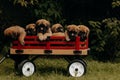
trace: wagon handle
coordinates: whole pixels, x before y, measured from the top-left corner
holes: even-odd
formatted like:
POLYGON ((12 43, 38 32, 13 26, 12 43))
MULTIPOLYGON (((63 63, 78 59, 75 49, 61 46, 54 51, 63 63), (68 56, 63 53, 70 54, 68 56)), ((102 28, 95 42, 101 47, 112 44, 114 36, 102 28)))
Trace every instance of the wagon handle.
POLYGON ((0 64, 7 58, 11 56, 9 55, 4 55, 0 60, 0 64))
POLYGON ((6 58, 4 55, 0 60, 0 65, 6 58))

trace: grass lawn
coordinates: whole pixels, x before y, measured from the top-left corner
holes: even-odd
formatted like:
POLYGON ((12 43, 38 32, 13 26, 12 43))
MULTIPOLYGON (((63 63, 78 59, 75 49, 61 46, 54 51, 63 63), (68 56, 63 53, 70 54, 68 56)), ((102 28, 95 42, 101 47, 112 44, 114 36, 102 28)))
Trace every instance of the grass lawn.
POLYGON ((68 65, 67 61, 63 60, 65 59, 60 58, 56 59, 57 58, 51 59, 47 59, 39 58, 34 61, 34 62, 36 65, 36 71, 33 75, 29 77, 19 76, 15 74, 14 65, 14 64, 13 60, 9 59, 7 59, 1 64, 0 65, 0 80, 120 80, 120 64, 119 62, 113 63, 108 62, 106 63, 96 61, 92 60, 86 60, 85 58, 85 62, 86 61, 88 66, 87 67, 87 71, 85 75, 79 78, 75 78, 70 76, 68 76, 67 69, 67 65, 68 65))

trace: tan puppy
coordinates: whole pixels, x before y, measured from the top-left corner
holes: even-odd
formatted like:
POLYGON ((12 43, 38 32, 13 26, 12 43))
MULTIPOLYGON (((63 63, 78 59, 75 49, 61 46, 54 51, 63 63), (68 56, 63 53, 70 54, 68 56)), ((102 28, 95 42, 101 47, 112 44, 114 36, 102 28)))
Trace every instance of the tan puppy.
POLYGON ((64 29, 62 25, 58 23, 56 24, 54 24, 51 29, 52 31, 52 36, 65 36, 64 29))
POLYGON ((24 46, 24 39, 26 35, 25 29, 17 25, 16 26, 12 26, 4 30, 4 34, 5 36, 10 38, 13 39, 18 39, 22 46, 23 44, 24 46))
POLYGON ((84 25, 78 25, 79 31, 78 32, 78 36, 80 36, 81 41, 85 41, 89 35, 90 31, 88 27, 84 25))
POLYGON ((44 19, 39 19, 41 20, 37 20, 36 23, 36 27, 37 35, 40 41, 46 40, 49 36, 52 36, 52 32, 50 28, 50 22, 44 19))
POLYGON ((26 26, 26 30, 25 30, 28 36, 29 35, 36 35, 36 24, 32 23, 27 25, 26 26))
POLYGON ((73 24, 74 25, 69 25, 67 26, 67 30, 65 32, 66 41, 76 40, 75 39, 78 33, 78 27, 77 26, 73 24))

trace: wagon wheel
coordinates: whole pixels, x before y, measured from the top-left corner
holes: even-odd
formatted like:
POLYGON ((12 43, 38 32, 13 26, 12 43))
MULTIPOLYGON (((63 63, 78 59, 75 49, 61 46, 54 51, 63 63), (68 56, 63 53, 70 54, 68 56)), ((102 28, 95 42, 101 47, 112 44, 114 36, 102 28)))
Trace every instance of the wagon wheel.
POLYGON ((86 72, 86 66, 84 61, 80 60, 74 60, 70 62, 68 66, 68 71, 71 76, 75 77, 79 77, 83 76, 86 72))
POLYGON ((14 62, 14 64, 15 74, 19 75, 20 73, 18 67, 19 63, 18 62, 14 62))
POLYGON ((22 61, 18 66, 18 69, 21 74, 27 77, 28 77, 34 74, 36 68, 34 63, 28 60, 26 60, 22 61))
POLYGON ((10 58, 14 60, 14 68, 16 72, 16 74, 21 74, 18 68, 18 66, 22 61, 27 60, 29 56, 17 55, 11 55, 10 58))
POLYGON ((82 57, 74 56, 67 56, 63 58, 66 60, 70 63, 72 62, 70 61, 74 61, 78 60, 82 62, 86 67, 87 65, 85 61, 80 58, 82 57))

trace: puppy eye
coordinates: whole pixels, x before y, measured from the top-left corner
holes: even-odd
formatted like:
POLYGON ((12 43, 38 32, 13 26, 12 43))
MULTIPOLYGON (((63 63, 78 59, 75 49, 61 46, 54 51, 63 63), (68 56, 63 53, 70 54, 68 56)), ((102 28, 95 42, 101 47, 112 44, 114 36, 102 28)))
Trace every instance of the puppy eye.
POLYGON ((32 25, 35 27, 37 25, 32 25))
POLYGON ((59 32, 62 32, 64 30, 62 29, 64 28, 61 27, 57 28, 58 33, 59 32))
POLYGON ((33 29, 31 28, 29 29, 27 30, 30 31, 33 29))
POLYGON ((45 29, 48 29, 47 25, 46 27, 45 25, 45 29))
POLYGON ((82 34, 81 30, 78 34, 78 35, 82 35, 82 34))
POLYGON ((41 27, 45 27, 45 25, 43 24, 38 25, 41 27))
POLYGON ((32 30, 32 28, 29 29, 32 30))

